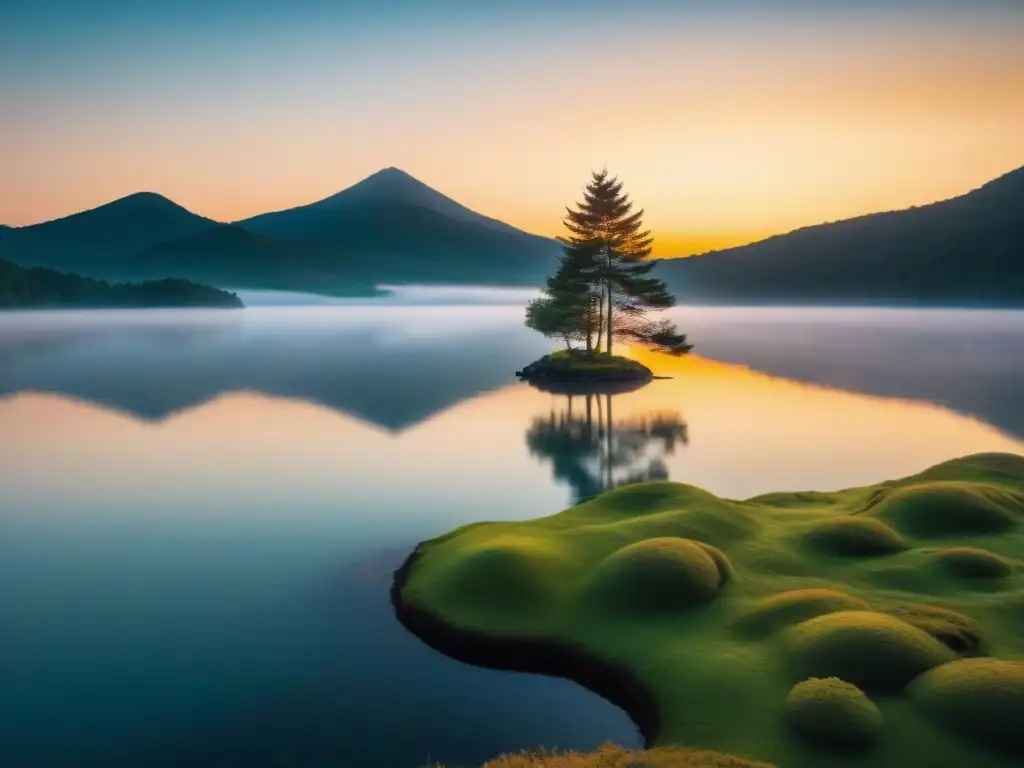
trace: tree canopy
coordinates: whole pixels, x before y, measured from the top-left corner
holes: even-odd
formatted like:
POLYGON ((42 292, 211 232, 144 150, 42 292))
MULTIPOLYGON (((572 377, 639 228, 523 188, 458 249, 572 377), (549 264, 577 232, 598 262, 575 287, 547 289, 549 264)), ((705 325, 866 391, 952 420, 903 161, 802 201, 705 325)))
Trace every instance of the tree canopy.
POLYGON ((561 338, 569 349, 574 341, 583 342, 588 352, 612 352, 614 340, 640 344, 673 354, 687 353, 692 347, 667 319, 651 319, 650 312, 673 307, 674 299, 661 280, 648 276, 654 264, 649 258, 653 244, 651 232, 643 228, 643 210, 636 210, 619 180, 603 170, 593 173, 580 202, 566 210, 564 224, 569 234, 561 239, 563 252, 558 271, 547 280, 545 294, 527 307, 526 325, 548 336, 561 338))

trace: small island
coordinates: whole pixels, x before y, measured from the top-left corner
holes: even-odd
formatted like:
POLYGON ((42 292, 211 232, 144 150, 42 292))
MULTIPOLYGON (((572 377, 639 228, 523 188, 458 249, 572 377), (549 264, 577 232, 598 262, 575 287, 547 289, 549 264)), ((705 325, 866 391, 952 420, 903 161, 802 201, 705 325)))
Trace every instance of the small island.
POLYGON ((0 309, 119 308, 168 308, 185 307, 240 308, 245 306, 236 294, 213 287, 195 283, 185 279, 171 278, 134 283, 112 283, 44 268, 24 268, 0 258, 0 309))
POLYGON ((648 276, 654 264, 650 259, 654 240, 642 224, 643 211, 633 212, 633 204, 617 179, 604 170, 593 173, 581 202, 567 212, 564 224, 570 234, 562 240, 563 254, 556 273, 548 279, 543 295, 527 304, 526 325, 548 337, 561 339, 567 348, 545 356, 519 370, 516 375, 531 382, 573 384, 648 383, 654 372, 636 361, 612 354, 615 341, 643 346, 676 355, 688 353, 692 347, 668 319, 651 319, 651 313, 673 307, 674 299, 661 280, 648 276))
POLYGON ((517 371, 517 376, 542 388, 546 385, 586 385, 643 384, 652 380, 654 374, 647 366, 625 357, 602 353, 595 354, 580 350, 561 350, 545 356, 517 371))
MULTIPOLYGON (((947 462, 911 477, 835 492, 779 492, 737 502, 679 482, 651 482, 623 486, 547 518, 471 524, 420 545, 396 574, 391 595, 398 617, 408 629, 442 653, 478 665, 570 677, 628 710, 651 747, 717 750, 788 768, 819 768, 823 765, 1012 768, 1024 758, 1024 560, 1024 456, 982 453, 947 462)), ((720 755, 679 765, 746 765, 720 755)))

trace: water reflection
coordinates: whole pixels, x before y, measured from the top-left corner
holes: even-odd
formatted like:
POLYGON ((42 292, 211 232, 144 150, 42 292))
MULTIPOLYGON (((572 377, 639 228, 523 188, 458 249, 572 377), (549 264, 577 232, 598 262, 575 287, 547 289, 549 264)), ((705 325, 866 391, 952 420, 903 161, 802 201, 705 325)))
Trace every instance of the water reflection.
MULTIPOLYGON (((142 420, 159 421, 232 392, 247 390, 324 405, 397 433, 460 403, 508 383, 515 368, 549 350, 548 342, 524 327, 519 306, 342 306, 268 307, 229 313, 199 310, 11 313, 0 316, 0 396, 29 391, 52 392, 116 408, 142 420)), ((1024 411, 1019 396, 1019 382, 1024 379, 1024 312, 931 311, 851 309, 691 308, 676 309, 677 320, 693 337, 700 355, 747 366, 779 376, 866 394, 928 401, 980 418, 1011 434, 1024 437, 1024 411)))
POLYGON ((111 407, 143 420, 160 421, 231 392, 247 390, 324 405, 392 431, 404 430, 453 404, 507 383, 517 360, 534 358, 547 348, 546 341, 522 327, 520 307, 334 306, 330 307, 276 307, 226 313, 213 311, 69 312, 17 313, 0 317, 0 396, 29 391, 53 392, 111 407))
POLYGON ((1024 311, 839 308, 679 307, 670 314, 697 341, 699 354, 721 361, 742 364, 773 375, 869 395, 928 401, 981 419, 1017 437, 1024 437, 1024 411, 1018 391, 1024 378, 1024 311))
MULTIPOLYGON (((6 767, 173 766, 370 765, 397 768, 426 764, 477 765, 496 753, 538 745, 587 749, 606 739, 629 742, 636 734, 621 712, 563 681, 470 668, 439 656, 400 630, 386 598, 391 568, 415 543, 480 519, 517 520, 550 514, 605 488, 638 478, 667 476, 736 499, 782 488, 841 488, 912 473, 953 456, 980 451, 1024 451, 1024 445, 981 421, 926 402, 870 397, 702 358, 645 359, 669 377, 629 393, 544 393, 512 381, 512 371, 548 346, 522 326, 520 309, 476 307, 321 308, 227 313, 46 313, 0 318, 0 398, 0 538, 0 614, 5 631, 0 668, 0 763, 6 767)), ((837 326, 812 321, 762 336, 755 325, 732 325, 733 352, 749 348, 783 368, 799 353, 807 380, 837 369, 900 382, 907 393, 943 393, 965 409, 991 394, 1005 417, 1022 414, 1016 362, 970 368, 966 352, 928 390, 910 348, 881 334, 871 353, 836 361, 837 326)), ((914 345, 948 351, 951 320, 939 318, 914 345)), ((721 341, 707 326, 696 338, 721 341)))
POLYGON ((555 479, 572 487, 574 504, 583 502, 607 490, 630 483, 668 479, 669 472, 665 459, 675 453, 677 446, 688 443, 688 428, 678 412, 658 411, 616 419, 614 413, 615 394, 597 389, 583 394, 566 394, 562 406, 532 420, 526 432, 526 444, 531 455, 550 461, 555 479))

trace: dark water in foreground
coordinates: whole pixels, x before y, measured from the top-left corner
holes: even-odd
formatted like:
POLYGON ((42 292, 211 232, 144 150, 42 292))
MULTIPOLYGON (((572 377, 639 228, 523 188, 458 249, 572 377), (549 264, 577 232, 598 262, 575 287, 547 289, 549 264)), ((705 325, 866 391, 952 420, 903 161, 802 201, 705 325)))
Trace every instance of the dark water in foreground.
POLYGON ((538 517, 628 478, 667 476, 737 498, 777 489, 845 487, 910 473, 953 456, 992 449, 1024 453, 1024 313, 688 309, 677 313, 703 356, 683 360, 643 359, 674 379, 590 404, 590 427, 613 426, 613 450, 588 439, 587 402, 539 393, 512 381, 512 370, 546 350, 548 344, 523 328, 516 306, 258 308, 241 312, 33 313, 0 316, 0 766, 369 766, 411 768, 432 759, 468 766, 502 751, 540 745, 587 748, 606 740, 637 743, 636 731, 620 711, 567 681, 474 669, 442 658, 404 633, 391 614, 387 593, 391 572, 416 542, 468 521, 538 517))

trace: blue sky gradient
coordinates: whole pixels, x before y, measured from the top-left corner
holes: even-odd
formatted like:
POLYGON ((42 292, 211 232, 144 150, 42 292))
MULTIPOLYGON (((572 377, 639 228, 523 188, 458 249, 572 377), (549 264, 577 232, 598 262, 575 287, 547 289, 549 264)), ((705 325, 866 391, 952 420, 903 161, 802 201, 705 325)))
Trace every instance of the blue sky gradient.
POLYGON ((204 214, 226 219, 303 203, 332 193, 381 167, 397 165, 472 206, 536 232, 555 233, 562 205, 576 196, 589 168, 606 163, 627 181, 673 249, 743 240, 817 220, 922 202, 953 194, 1024 162, 1024 66, 1024 3, 1013 0, 871 3, 739 0, 726 4, 680 0, 471 2, 467 0, 349 2, 52 0, 8 0, 0 5, 0 148, 6 178, 0 193, 0 223, 23 224, 58 216, 141 189, 154 189, 204 214))

